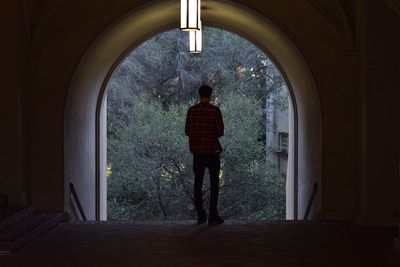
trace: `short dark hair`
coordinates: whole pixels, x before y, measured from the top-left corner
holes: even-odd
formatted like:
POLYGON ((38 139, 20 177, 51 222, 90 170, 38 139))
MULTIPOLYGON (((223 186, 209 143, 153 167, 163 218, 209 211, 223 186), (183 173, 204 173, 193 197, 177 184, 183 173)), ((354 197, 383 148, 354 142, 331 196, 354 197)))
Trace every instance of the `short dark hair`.
POLYGON ((203 86, 200 86, 198 92, 199 90, 199 93, 200 97, 205 98, 210 98, 213 90, 210 86, 205 85, 201 85, 203 86))

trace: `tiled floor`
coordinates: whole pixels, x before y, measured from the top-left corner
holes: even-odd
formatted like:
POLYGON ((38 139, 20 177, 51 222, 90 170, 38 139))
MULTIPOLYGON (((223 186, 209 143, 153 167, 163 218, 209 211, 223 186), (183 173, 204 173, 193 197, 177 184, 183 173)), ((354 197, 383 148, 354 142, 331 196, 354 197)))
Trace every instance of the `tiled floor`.
POLYGON ((309 222, 283 222, 251 223, 229 222, 220 226, 196 225, 192 222, 164 223, 107 222, 80 224, 64 223, 29 244, 15 254, 0 257, 0 266, 150 266, 296 266, 331 267, 342 266, 400 266, 400 256, 392 250, 393 237, 396 233, 395 229, 359 228, 351 225, 341 224, 309 222))

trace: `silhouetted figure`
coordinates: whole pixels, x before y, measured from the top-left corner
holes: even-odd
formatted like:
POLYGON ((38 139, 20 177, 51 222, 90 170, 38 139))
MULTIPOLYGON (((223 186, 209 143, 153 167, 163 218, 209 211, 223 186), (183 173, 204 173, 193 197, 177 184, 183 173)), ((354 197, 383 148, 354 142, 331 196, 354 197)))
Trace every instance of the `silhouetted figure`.
POLYGON ((209 103, 212 92, 212 88, 208 86, 201 86, 199 89, 200 103, 188 108, 185 128, 185 132, 189 139, 189 144, 190 150, 193 155, 193 169, 195 177, 194 182, 194 190, 195 206, 198 216, 197 222, 201 224, 206 222, 206 213, 203 208, 202 189, 205 168, 208 168, 210 176, 210 184, 211 188, 210 197, 210 204, 208 224, 222 224, 224 221, 218 214, 217 208, 219 188, 220 158, 220 153, 222 152, 222 148, 219 142, 218 138, 224 135, 224 126, 221 112, 219 108, 209 103))

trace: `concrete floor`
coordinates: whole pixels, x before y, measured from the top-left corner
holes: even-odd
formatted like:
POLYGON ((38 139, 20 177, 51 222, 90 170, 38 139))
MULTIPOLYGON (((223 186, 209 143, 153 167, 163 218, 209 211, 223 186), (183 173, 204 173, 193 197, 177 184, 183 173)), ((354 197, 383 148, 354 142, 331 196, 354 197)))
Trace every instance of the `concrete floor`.
POLYGON ((231 222, 218 226, 196 225, 192 222, 162 223, 127 222, 79 223, 63 223, 44 235, 30 243, 14 254, 0 256, 0 266, 139 266, 302 266, 325 267, 336 266, 400 266, 400 255, 395 253, 392 248, 392 242, 397 230, 385 228, 361 228, 346 224, 307 222, 286 222, 249 223, 231 222))

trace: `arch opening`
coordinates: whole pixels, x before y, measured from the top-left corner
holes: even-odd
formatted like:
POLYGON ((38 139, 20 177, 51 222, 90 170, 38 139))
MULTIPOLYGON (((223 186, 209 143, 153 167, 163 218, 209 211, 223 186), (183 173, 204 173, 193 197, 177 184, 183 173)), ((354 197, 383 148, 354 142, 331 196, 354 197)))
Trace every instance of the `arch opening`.
MULTIPOLYGON (((198 102, 197 88, 203 84, 210 85, 214 90, 211 103, 221 108, 225 126, 225 135, 219 139, 224 150, 221 159, 219 210, 224 219, 253 221, 266 220, 285 220, 286 192, 289 127, 289 96, 285 80, 269 57, 254 45, 240 36, 224 30, 210 27, 204 27, 204 48, 202 54, 189 54, 187 33, 174 29, 160 33, 147 40, 130 52, 114 71, 107 86, 105 94, 107 105, 102 107, 102 112, 107 107, 107 203, 99 203, 107 206, 107 220, 186 220, 195 217, 195 210, 192 202, 193 190, 192 156, 188 148, 188 139, 184 133, 185 114, 188 107, 198 102)), ((209 182, 206 171, 204 206, 208 208, 209 182)))
MULTIPOLYGON (((179 4, 174 1, 165 1, 150 4, 123 17, 103 32, 88 50, 78 65, 70 85, 65 111, 65 188, 71 183, 75 184, 88 217, 92 219, 105 219, 105 208, 106 197, 104 180, 106 161, 106 139, 105 135, 106 119, 103 107, 105 103, 105 88, 115 67, 129 51, 156 33, 177 27, 179 20, 179 4)), ((274 60, 287 82, 292 101, 293 115, 289 125, 291 134, 289 142, 289 158, 287 195, 293 198, 287 200, 287 219, 302 218, 315 181, 320 183, 321 157, 321 134, 320 125, 321 115, 319 100, 314 81, 303 57, 291 40, 269 20, 242 6, 228 1, 204 1, 203 19, 206 25, 225 29, 238 34, 255 44, 274 60)), ((65 209, 71 212, 70 197, 65 189, 65 209)), ((319 194, 316 210, 321 202, 322 194, 319 194)))

